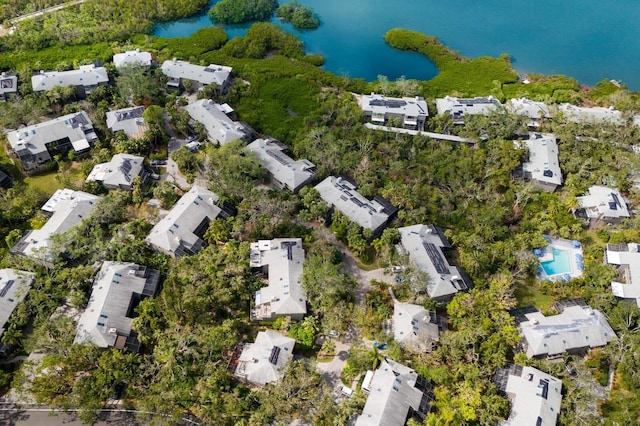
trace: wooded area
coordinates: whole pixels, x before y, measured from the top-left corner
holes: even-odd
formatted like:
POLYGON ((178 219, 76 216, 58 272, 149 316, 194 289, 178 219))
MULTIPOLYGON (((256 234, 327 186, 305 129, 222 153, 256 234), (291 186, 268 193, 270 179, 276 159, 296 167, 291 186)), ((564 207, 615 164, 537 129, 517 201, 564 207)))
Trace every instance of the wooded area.
MULTIPOLYGON (((506 114, 473 117, 457 128, 448 117, 431 117, 426 130, 440 132, 445 129, 480 141, 473 145, 460 145, 418 136, 373 131, 364 127, 364 118, 352 93, 382 92, 425 96, 434 112, 433 96, 445 94, 520 96, 555 102, 566 98, 619 107, 626 115, 638 111, 637 94, 603 83, 585 92, 570 78, 541 76, 526 87, 518 83, 506 58, 457 59, 425 35, 429 57, 439 54, 440 76, 430 82, 388 81, 369 82, 332 75, 308 63, 301 42, 274 25, 263 23, 253 25, 246 36, 228 41, 221 29, 206 29, 187 39, 169 40, 138 34, 129 42, 59 47, 8 54, 6 65, 19 73, 22 88, 13 101, 0 104, 0 123, 7 128, 38 121, 41 117, 83 109, 89 111, 101 138, 89 159, 57 158, 48 179, 70 188, 103 193, 103 189, 81 182, 93 165, 107 160, 118 151, 166 157, 166 134, 157 122, 141 140, 125 141, 107 131, 103 118, 108 109, 133 102, 153 107, 151 117, 167 110, 177 131, 187 126, 177 107, 187 101, 163 88, 164 78, 155 70, 111 70, 113 85, 92 92, 87 101, 79 101, 64 87, 39 95, 24 84, 38 64, 60 65, 53 52, 68 48, 75 60, 95 60, 96 48, 105 59, 133 45, 153 52, 158 61, 176 56, 201 64, 217 63, 234 66, 235 84, 219 100, 231 104, 240 118, 260 133, 284 141, 296 158, 305 158, 317 165, 319 179, 343 173, 356 181, 363 196, 381 194, 401 209, 390 228, 422 223, 440 225, 455 246, 454 258, 470 273, 476 287, 458 295, 446 306, 438 306, 422 292, 403 283, 395 285, 397 297, 435 309, 451 322, 432 354, 413 354, 390 342, 385 351, 354 343, 343 376, 352 380, 386 355, 413 368, 435 384, 435 400, 425 425, 494 425, 509 414, 509 401, 499 395, 492 379, 495 370, 512 361, 534 366, 564 380, 565 393, 559 424, 636 424, 640 414, 639 308, 616 300, 609 288, 616 268, 601 264, 605 243, 639 242, 638 217, 614 225, 589 227, 573 216, 577 197, 593 184, 615 184, 636 207, 640 201, 636 180, 640 159, 633 149, 640 139, 637 126, 579 125, 562 118, 545 122, 539 130, 557 135, 564 186, 552 195, 512 177, 524 154, 511 141, 527 130, 523 118, 506 114), (508 308, 533 304, 550 314, 552 301, 576 297, 603 311, 620 339, 582 358, 566 354, 562 363, 529 359, 514 349, 520 339, 508 308), (535 275, 538 264, 531 249, 544 245, 545 233, 583 242, 585 275, 563 283, 541 282, 535 275), (606 400, 599 401, 596 390, 608 382, 611 369, 613 383, 606 400), (464 76, 469 85, 453 87, 464 76)), ((208 246, 195 256, 175 259, 153 252, 144 242, 153 215, 144 202, 154 194, 167 207, 182 191, 165 184, 106 194, 96 215, 56 240, 67 255, 48 268, 6 253, 24 230, 43 222, 39 209, 50 193, 22 181, 20 171, 3 156, 0 164, 17 179, 14 188, 0 191, 1 266, 35 271, 37 276, 27 299, 14 314, 3 340, 16 345, 20 354, 41 350, 44 357, 34 380, 27 365, 0 368, 0 389, 30 390, 38 401, 53 407, 82 409, 81 420, 91 423, 118 383, 125 382, 124 404, 162 415, 166 424, 179 424, 183 415, 192 414, 205 424, 234 425, 284 424, 299 418, 318 425, 343 424, 365 404, 362 392, 338 404, 314 367, 320 348, 315 339, 330 330, 387 342, 381 323, 391 316, 385 284, 374 284, 357 305, 358 284, 345 270, 345 247, 365 268, 386 267, 407 261, 394 253, 398 235, 390 230, 376 238, 336 213, 329 229, 322 224, 328 209, 311 187, 296 194, 267 187, 267 174, 236 142, 222 147, 209 146, 199 155, 181 151, 175 158, 183 172, 195 175, 201 171, 211 189, 239 209, 234 218, 212 221, 206 236, 208 246), (140 303, 134 326, 147 350, 134 354, 72 344, 75 324, 70 318, 53 312, 63 304, 82 309, 86 305, 97 262, 104 260, 134 261, 162 271, 162 292, 140 303), (249 267, 249 242, 283 236, 303 238, 306 254, 303 281, 309 304, 309 317, 299 323, 254 324, 248 319, 250 299, 262 284, 249 267), (281 383, 260 391, 233 380, 226 366, 238 341, 251 341, 265 325, 288 331, 310 362, 291 362, 281 383)), ((90 1, 80 9, 81 16, 103 16, 102 25, 70 28, 63 11, 38 23, 3 48, 45 47, 63 40, 70 43, 121 40, 131 36, 135 22, 147 23, 194 12, 197 4, 172 1, 157 9, 149 5, 90 1)), ((412 36, 394 31, 386 39, 397 47, 417 50, 412 36)))

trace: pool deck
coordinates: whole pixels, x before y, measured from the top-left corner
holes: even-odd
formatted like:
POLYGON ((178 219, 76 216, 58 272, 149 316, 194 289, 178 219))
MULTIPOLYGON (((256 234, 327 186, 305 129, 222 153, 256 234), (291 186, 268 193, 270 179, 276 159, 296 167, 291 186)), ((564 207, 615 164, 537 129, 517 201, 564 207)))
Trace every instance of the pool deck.
POLYGON ((538 270, 538 277, 543 281, 567 281, 574 278, 580 277, 583 273, 584 266, 583 261, 583 255, 582 246, 575 247, 573 241, 559 238, 548 238, 549 245, 546 247, 538 249, 543 253, 538 256, 540 263, 552 261, 554 260, 553 249, 561 250, 568 252, 568 258, 571 272, 551 275, 548 275, 541 265, 538 270))

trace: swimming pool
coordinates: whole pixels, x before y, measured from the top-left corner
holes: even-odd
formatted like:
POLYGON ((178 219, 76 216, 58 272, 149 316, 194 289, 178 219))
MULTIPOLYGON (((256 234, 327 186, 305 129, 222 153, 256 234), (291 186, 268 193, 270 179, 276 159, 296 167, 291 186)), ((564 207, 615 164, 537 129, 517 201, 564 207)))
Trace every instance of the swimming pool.
POLYGON ((571 273, 571 268, 569 256, 569 251, 553 248, 552 251, 554 258, 552 261, 542 262, 541 265, 548 277, 549 276, 571 273))

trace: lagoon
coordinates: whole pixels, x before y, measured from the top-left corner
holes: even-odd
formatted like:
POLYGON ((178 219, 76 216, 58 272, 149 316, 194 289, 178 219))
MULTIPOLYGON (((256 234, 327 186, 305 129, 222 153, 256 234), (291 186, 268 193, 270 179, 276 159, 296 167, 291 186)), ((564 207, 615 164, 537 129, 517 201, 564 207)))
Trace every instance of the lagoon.
MULTIPOLYGON (((640 2, 629 0, 606 2, 599 0, 538 0, 534 2, 522 0, 460 0, 453 2, 430 0, 300 0, 303 4, 313 7, 323 23, 316 31, 298 31, 285 24, 279 24, 303 40, 308 53, 319 53, 325 57, 325 69, 336 74, 375 80, 380 73, 394 79, 403 76, 425 80, 435 77, 437 71, 430 61, 418 54, 396 51, 385 44, 383 36, 390 28, 399 27, 437 36, 448 46, 469 57, 509 53, 516 69, 522 74, 533 72, 547 74, 562 74, 577 78, 581 83, 591 85, 603 79, 617 79, 633 90, 640 90, 640 37, 636 37, 640 30, 640 2)), ((164 37, 181 37, 190 35, 200 28, 212 25, 206 13, 199 16, 157 26, 153 34, 164 37)), ((230 38, 244 34, 250 25, 224 26, 230 38)))

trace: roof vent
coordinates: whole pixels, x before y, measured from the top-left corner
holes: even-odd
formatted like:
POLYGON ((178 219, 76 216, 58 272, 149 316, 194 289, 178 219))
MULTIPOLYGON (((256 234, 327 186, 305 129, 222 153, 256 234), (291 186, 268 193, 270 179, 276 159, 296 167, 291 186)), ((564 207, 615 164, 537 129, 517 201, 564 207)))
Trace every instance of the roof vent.
POLYGON ((116 335, 117 333, 117 329, 115 328, 110 328, 108 331, 109 334, 112 335, 116 335))

